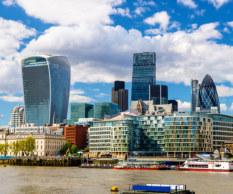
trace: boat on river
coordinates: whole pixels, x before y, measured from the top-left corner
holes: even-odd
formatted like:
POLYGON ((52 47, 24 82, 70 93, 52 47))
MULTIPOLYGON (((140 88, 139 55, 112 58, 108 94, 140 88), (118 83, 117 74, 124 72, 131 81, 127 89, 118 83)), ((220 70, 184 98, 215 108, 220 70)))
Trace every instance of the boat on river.
POLYGON ((183 165, 177 167, 178 170, 187 171, 200 171, 225 172, 229 172, 233 171, 233 161, 231 160, 205 160, 201 158, 195 158, 193 159, 189 159, 185 161, 183 165))
POLYGON ((157 161, 139 160, 130 160, 126 161, 122 161, 115 165, 113 169, 118 170, 170 170, 170 166, 167 165, 162 163, 158 163, 157 161))

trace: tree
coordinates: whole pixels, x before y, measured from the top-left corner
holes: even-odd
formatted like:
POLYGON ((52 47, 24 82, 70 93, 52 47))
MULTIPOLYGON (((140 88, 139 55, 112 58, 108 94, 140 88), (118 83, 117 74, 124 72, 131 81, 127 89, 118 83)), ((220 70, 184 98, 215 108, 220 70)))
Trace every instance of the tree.
POLYGON ((70 142, 66 142, 62 148, 61 147, 60 153, 61 155, 65 155, 71 152, 71 150, 72 144, 70 142))
POLYGON ((71 154, 77 154, 78 150, 77 146, 76 145, 72 145, 70 151, 71 154))
POLYGON ((0 144, 0 154, 3 155, 4 153, 5 148, 4 144, 0 144))
POLYGON ((28 155, 32 155, 32 154, 35 149, 35 139, 32 137, 30 136, 26 138, 25 143, 26 154, 28 155))
POLYGON ((18 141, 16 141, 12 143, 11 148, 15 156, 17 156, 20 151, 21 151, 20 148, 20 142, 18 141))

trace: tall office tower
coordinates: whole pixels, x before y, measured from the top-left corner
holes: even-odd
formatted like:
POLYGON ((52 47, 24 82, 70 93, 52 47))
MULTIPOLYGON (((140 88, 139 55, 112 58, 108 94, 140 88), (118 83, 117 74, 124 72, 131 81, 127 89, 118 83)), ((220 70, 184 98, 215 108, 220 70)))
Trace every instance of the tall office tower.
POLYGON ((70 84, 70 66, 68 61, 66 57, 62 56, 35 56, 24 59, 22 62, 22 67, 23 85, 24 93, 25 111, 26 123, 33 123, 36 125, 42 125, 46 124, 61 123, 66 121, 67 115, 69 98, 70 84))
POLYGON ((17 106, 13 108, 11 112, 10 121, 10 126, 13 127, 19 127, 23 125, 24 123, 25 125, 24 109, 24 107, 22 106, 17 106))
POLYGON ((78 121, 79 118, 93 118, 94 114, 94 106, 92 104, 84 103, 71 103, 70 112, 71 120, 73 123, 78 121))
POLYGON ((125 111, 128 110, 128 90, 125 89, 125 82, 123 81, 115 81, 114 83, 114 87, 112 89, 112 102, 118 104, 119 107, 121 111, 125 111))
POLYGON ((216 108, 216 112, 219 113, 220 113, 220 105, 217 90, 214 82, 210 75, 207 74, 204 78, 200 86, 199 93, 199 106, 201 111, 204 112, 212 112, 212 108, 216 108))
POLYGON ((153 85, 149 88, 151 88, 150 95, 150 99, 153 100, 153 104, 157 104, 155 105, 162 104, 168 104, 168 87, 165 85, 153 85))
POLYGON ((192 90, 191 109, 192 112, 196 112, 196 108, 199 107, 199 92, 200 86, 198 80, 192 80, 191 82, 192 90))
POLYGON ((168 104, 172 104, 172 112, 178 112, 178 102, 175 100, 168 100, 168 104))
POLYGON ((135 53, 133 57, 133 67, 132 82, 132 86, 131 101, 136 101, 141 100, 145 101, 149 100, 150 92, 149 88, 156 83, 156 54, 153 52, 146 52, 142 53, 135 53))
POLYGON ((119 113, 120 111, 119 106, 117 104, 108 102, 99 102, 101 103, 96 103, 94 106, 94 118, 101 119, 105 118, 106 117, 110 117, 115 115, 119 113))

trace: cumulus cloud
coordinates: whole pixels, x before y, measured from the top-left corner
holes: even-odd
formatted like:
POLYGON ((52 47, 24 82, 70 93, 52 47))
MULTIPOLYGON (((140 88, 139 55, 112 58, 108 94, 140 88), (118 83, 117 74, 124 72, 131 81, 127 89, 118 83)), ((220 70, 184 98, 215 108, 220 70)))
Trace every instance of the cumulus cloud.
POLYGON ((178 107, 179 111, 182 111, 180 112, 185 111, 189 111, 191 107, 191 103, 186 101, 177 100, 178 104, 178 107))
POLYGON ((11 56, 15 54, 17 50, 18 49, 19 49, 22 44, 22 40, 24 39, 32 36, 35 35, 35 31, 36 30, 27 28, 24 24, 11 20, 7 20, 0 17, 0 38, 1 36, 0 43, 0 57, 4 58, 7 56, 11 56))
POLYGON ((221 102, 220 107, 221 112, 226 112, 228 109, 227 105, 223 103, 222 104, 221 102))
POLYGON ((227 22, 227 25, 232 28, 233 28, 233 21, 229 21, 231 22, 227 22))
POLYGON ((217 90, 219 97, 228 97, 233 96, 233 88, 231 87, 226 86, 222 85, 215 86, 217 87, 217 90))
POLYGON ((2 3, 3 5, 7 6, 11 6, 16 2, 14 0, 3 0, 2 3))
POLYGON ((197 8, 197 4, 192 0, 177 0, 177 3, 181 4, 192 9, 193 9, 197 8))
POLYGON ((93 99, 89 97, 85 96, 85 94, 83 90, 74 89, 70 91, 70 100, 71 104, 73 102, 88 102, 86 103, 90 102, 94 102, 94 99, 93 99))
POLYGON ((221 7, 225 4, 230 2, 232 0, 208 0, 208 2, 212 4, 216 9, 217 7, 217 9, 221 7))
POLYGON ((166 31, 167 28, 169 24, 170 17, 166 11, 160 11, 162 12, 158 12, 153 15, 152 16, 145 19, 144 22, 147 24, 152 25, 159 24, 161 29, 165 31, 166 31))
POLYGON ((41 0, 37 1, 27 0, 15 0, 15 4, 16 3, 25 10, 28 15, 38 18, 47 23, 57 24, 64 25, 77 25, 89 23, 90 24, 100 24, 98 23, 107 24, 113 23, 109 15, 116 13, 114 7, 119 5, 124 1, 122 0, 68 0, 70 1, 64 0, 59 0, 59 2, 56 0, 41 0))
POLYGON ((19 96, 9 95, 2 95, 1 97, 0 95, 0 99, 7 102, 17 102, 22 103, 24 101, 23 96, 19 96))

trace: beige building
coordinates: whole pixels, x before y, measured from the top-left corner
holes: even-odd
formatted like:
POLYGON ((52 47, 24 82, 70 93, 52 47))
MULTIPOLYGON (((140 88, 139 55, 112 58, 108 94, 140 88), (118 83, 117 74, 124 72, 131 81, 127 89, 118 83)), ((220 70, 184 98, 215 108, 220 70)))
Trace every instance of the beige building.
MULTIPOLYGON (((33 153, 33 155, 38 156, 54 156, 59 154, 59 152, 63 146, 66 142, 64 136, 52 134, 32 134, 28 133, 10 134, 6 133, 8 132, 2 131, 0 133, 0 144, 7 144, 9 145, 7 155, 12 156, 14 156, 14 154, 12 150, 10 145, 14 144, 12 143, 14 142, 23 140, 30 136, 34 138, 35 140, 35 149, 33 153)), ((17 154, 19 155, 19 156, 23 154, 21 153, 17 154)))

